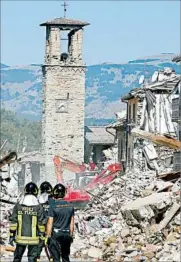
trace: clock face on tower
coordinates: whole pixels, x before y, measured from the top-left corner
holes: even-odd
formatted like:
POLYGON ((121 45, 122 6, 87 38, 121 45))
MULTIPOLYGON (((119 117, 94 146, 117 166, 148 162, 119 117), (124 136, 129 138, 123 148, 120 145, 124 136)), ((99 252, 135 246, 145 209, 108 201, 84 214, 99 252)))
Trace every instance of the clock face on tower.
POLYGON ((68 113, 68 99, 56 99, 55 102, 56 112, 59 113, 68 113))

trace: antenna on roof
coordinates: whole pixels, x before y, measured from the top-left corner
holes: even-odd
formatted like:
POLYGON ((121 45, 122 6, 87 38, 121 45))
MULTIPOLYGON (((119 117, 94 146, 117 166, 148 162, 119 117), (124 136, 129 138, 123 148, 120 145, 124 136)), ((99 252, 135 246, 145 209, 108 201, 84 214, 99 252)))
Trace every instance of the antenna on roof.
POLYGON ((64 18, 66 18, 66 16, 67 8, 65 8, 69 5, 65 2, 67 1, 64 1, 64 4, 60 5, 64 7, 64 18))

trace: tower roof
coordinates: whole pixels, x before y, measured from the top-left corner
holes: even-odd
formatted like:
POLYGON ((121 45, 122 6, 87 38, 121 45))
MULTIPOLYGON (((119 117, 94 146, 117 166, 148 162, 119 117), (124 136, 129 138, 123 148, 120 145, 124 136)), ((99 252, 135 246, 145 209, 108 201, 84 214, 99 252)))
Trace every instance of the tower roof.
POLYGON ((42 26, 49 26, 47 25, 54 26, 62 26, 66 27, 67 25, 67 27, 71 26, 69 27, 74 27, 76 26, 81 27, 89 25, 89 23, 88 22, 75 20, 64 18, 56 18, 50 21, 45 22, 39 25, 42 26))

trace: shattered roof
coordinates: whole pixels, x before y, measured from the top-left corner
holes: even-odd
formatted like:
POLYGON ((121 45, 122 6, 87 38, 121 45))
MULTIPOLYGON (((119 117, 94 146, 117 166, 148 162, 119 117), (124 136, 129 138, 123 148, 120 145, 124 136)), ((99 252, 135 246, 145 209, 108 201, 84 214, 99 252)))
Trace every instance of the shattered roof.
MULTIPOLYGON (((89 142, 91 144, 100 144, 104 145, 109 144, 107 145, 114 144, 114 136, 107 132, 105 126, 88 126, 87 128, 86 126, 85 137, 89 142)), ((109 128, 109 131, 115 135, 115 131, 114 129, 110 130, 109 128)))
POLYGON ((120 127, 124 125, 124 121, 126 121, 126 117, 124 120, 118 120, 108 125, 107 128, 115 128, 120 127))
POLYGON ((173 90, 173 88, 177 85, 180 80, 181 77, 176 75, 173 77, 171 77, 162 81, 150 84, 148 84, 142 87, 133 89, 128 93, 121 97, 122 101, 125 101, 138 96, 146 92, 146 90, 155 91, 167 91, 168 93, 173 90))
POLYGON ((176 63, 181 61, 181 55, 176 55, 178 56, 173 57, 172 61, 175 62, 176 62, 176 63))
POLYGON ((117 118, 117 120, 112 123, 111 123, 106 127, 109 128, 115 128, 124 126, 124 124, 126 120, 127 113, 126 110, 122 110, 121 112, 117 112, 116 114, 117 118))
POLYGON ((55 18, 55 19, 48 21, 47 21, 39 25, 41 26, 45 26, 49 25, 54 26, 52 25, 59 26, 77 26, 81 27, 89 25, 89 23, 85 21, 74 20, 70 19, 62 18, 55 18))

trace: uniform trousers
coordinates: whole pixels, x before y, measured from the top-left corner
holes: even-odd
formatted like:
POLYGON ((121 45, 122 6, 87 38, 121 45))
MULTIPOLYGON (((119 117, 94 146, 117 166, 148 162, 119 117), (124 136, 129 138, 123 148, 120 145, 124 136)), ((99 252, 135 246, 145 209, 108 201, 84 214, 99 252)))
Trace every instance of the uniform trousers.
POLYGON ((44 241, 40 241, 39 245, 38 246, 38 257, 40 260, 42 250, 43 250, 44 245, 44 241))
POLYGON ((53 262, 60 262, 61 260, 62 258, 62 262, 70 262, 69 255, 70 257, 70 247, 72 242, 72 238, 68 235, 70 234, 62 233, 55 233, 54 231, 52 238, 50 239, 49 248, 50 253, 53 259, 53 262))
POLYGON ((28 255, 27 253, 28 258, 28 262, 37 262, 38 250, 38 245, 23 245, 17 244, 16 247, 14 254, 14 258, 13 262, 21 262, 23 255, 26 249, 27 246, 28 248, 28 255))

